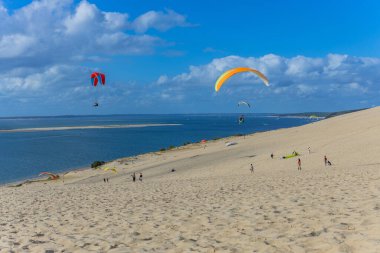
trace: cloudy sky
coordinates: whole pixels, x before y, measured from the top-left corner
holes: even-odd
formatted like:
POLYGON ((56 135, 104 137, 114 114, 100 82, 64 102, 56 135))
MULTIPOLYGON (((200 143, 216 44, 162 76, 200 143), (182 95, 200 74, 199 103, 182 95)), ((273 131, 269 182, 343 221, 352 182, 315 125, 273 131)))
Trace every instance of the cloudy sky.
POLYGON ((230 1, 196 0, 189 1, 172 0, 0 0, 0 116, 81 114, 237 112, 237 101, 242 100, 250 101, 256 112, 332 111, 375 106, 380 104, 380 2, 375 0, 351 1, 315 1, 293 0, 286 1, 268 0, 240 0, 230 1), (216 95, 213 84, 223 71, 236 66, 253 67, 263 72, 270 79, 271 87, 265 87, 254 75, 246 74, 233 77, 216 95), (107 86, 94 89, 91 85, 89 76, 95 70, 106 74, 107 86), (94 100, 99 100, 100 108, 92 107, 94 100))

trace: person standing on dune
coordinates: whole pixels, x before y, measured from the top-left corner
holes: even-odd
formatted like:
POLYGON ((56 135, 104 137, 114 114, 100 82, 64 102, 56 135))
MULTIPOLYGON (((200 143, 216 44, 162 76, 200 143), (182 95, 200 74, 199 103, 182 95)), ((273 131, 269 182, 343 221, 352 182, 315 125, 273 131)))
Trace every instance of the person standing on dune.
POLYGON ((253 164, 251 164, 251 168, 250 169, 251 173, 254 173, 254 169, 253 164))
POLYGON ((136 180, 136 176, 134 172, 131 176, 132 176, 132 179, 134 183, 136 180))
POLYGON ((302 170, 301 164, 301 160, 302 159, 298 158, 298 170, 302 171, 300 170, 302 170))
POLYGON ((327 158, 325 154, 324 159, 325 166, 327 166, 328 159, 327 158))

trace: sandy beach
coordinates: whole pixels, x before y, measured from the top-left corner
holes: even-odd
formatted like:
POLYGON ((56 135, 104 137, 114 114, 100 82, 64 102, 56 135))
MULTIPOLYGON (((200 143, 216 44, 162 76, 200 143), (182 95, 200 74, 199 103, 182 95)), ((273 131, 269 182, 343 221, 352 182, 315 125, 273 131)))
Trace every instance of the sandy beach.
POLYGON ((128 128, 134 128, 149 127, 170 126, 177 126, 181 124, 125 124, 123 125, 104 125, 82 126, 78 126, 58 127, 54 127, 32 128, 26 128, 10 129, 6 129, 0 130, 0 133, 8 133, 27 132, 35 132, 56 131, 61 131, 74 130, 95 129, 107 129, 128 128))
POLYGON ((254 134, 244 137, 232 137, 202 144, 193 144, 163 152, 150 153, 111 162, 96 170, 91 169, 69 172, 61 180, 26 184, 18 187, 0 186, 0 252, 94 252, 352 252, 380 252, 380 106, 368 110, 352 113, 316 122, 304 126, 254 134), (297 170, 297 158, 281 159, 296 150, 302 162, 302 171, 297 170), (143 173, 143 181, 132 182, 132 172, 143 173), (103 171, 105 167, 117 169, 117 173, 103 171), (325 154, 332 165, 325 167, 324 158, 325 154), (226 146, 226 142, 236 142, 236 145, 226 146), (250 172, 250 164, 254 165, 254 172, 250 172), (103 178, 110 178, 108 183, 103 183, 103 178))

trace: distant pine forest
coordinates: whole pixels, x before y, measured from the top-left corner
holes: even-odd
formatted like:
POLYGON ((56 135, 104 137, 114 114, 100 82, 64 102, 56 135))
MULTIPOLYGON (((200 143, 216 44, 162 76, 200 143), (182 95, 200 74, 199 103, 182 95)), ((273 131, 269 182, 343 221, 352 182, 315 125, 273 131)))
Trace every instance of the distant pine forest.
POLYGON ((313 117, 329 118, 345 114, 359 111, 364 110, 369 108, 363 108, 361 109, 350 110, 335 112, 310 112, 296 113, 278 114, 272 114, 273 116, 284 117, 313 117))

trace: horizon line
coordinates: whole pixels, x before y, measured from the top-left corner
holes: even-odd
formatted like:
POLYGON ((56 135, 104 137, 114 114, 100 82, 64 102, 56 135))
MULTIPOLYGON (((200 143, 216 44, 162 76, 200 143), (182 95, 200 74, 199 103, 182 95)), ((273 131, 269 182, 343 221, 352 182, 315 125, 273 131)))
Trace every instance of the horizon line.
POLYGON ((52 115, 43 115, 21 116, 0 116, 0 119, 7 119, 28 118, 50 118, 81 117, 95 117, 118 116, 127 116, 131 115, 135 116, 140 115, 198 115, 221 114, 262 114, 279 115, 296 114, 300 114, 323 113, 333 113, 350 111, 361 110, 370 109, 368 108, 357 108, 359 109, 354 109, 334 111, 314 111, 292 112, 284 112, 280 113, 274 112, 250 112, 246 113, 242 112, 213 112, 191 113, 142 113, 112 114, 74 114, 52 115))

